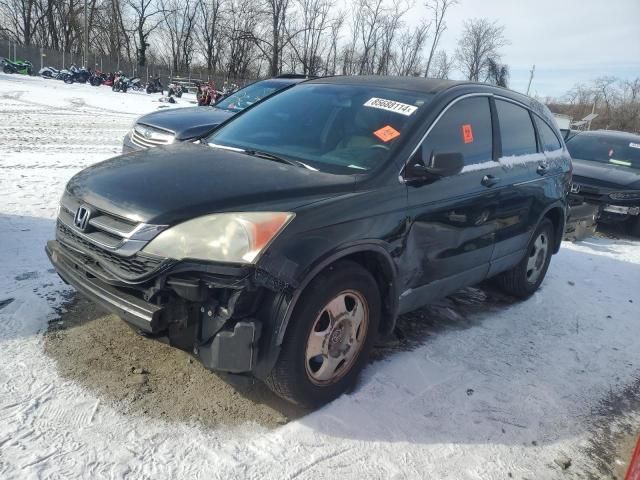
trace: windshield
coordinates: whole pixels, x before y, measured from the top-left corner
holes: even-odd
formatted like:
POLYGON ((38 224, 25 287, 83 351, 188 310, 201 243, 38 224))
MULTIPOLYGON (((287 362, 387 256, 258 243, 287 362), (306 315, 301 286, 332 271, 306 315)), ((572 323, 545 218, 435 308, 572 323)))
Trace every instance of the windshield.
POLYGON ((640 141, 634 141, 633 137, 627 139, 618 137, 606 136, 584 135, 577 135, 568 140, 566 145, 572 158, 623 166, 638 169, 640 169, 640 141))
POLYGON ((289 86, 287 83, 267 80, 254 83, 232 94, 214 105, 214 107, 234 112, 238 112, 250 106, 254 103, 282 88, 289 86))
POLYGON ((325 84, 302 84, 277 95, 239 116, 212 134, 208 139, 209 145, 231 147, 251 151, 258 151, 301 162, 322 171, 351 174, 369 170, 386 161, 390 150, 400 139, 431 98, 430 94, 368 86, 325 84))

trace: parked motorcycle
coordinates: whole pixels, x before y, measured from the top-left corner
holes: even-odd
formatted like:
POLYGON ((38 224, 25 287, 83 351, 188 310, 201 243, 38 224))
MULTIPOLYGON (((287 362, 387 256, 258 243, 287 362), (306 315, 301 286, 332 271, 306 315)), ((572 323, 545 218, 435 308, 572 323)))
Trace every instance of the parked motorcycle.
POLYGON ((143 91, 145 90, 145 86, 141 81, 140 77, 135 77, 129 80, 128 90, 129 89, 136 91, 143 91))
POLYGON ((196 83, 197 87, 196 97, 199 106, 207 106, 212 104, 216 102, 220 96, 220 92, 216 91, 215 84, 212 80, 207 83, 196 83))
POLYGON ((168 97, 172 97, 174 96, 178 98, 181 98, 183 92, 183 88, 180 84, 176 83, 170 83, 168 87, 168 97))
POLYGON ((129 86, 130 79, 125 76, 121 71, 115 77, 113 81, 112 88, 113 91, 118 92, 126 93, 129 86))
POLYGON ((106 86, 113 86, 113 83, 115 79, 115 74, 110 72, 109 73, 105 75, 105 78, 103 84, 106 86))
POLYGON ((89 79, 89 83, 93 86, 99 86, 105 83, 107 77, 108 76, 99 70, 94 70, 91 75, 89 79))
POLYGON ((8 74, 17 73, 17 74, 30 75, 32 74, 32 63, 28 61, 24 60, 17 60, 13 61, 4 57, 1 62, 3 72, 8 74))
POLYGON ((163 87, 158 76, 156 76, 149 80, 149 81, 146 86, 146 92, 147 94, 158 93, 163 93, 163 87))
POLYGON ((82 83, 86 83, 90 77, 91 73, 88 69, 84 68, 85 67, 80 68, 73 64, 69 69, 69 73, 64 77, 64 82, 70 84, 75 82, 82 83))
POLYGON ((53 77, 54 79, 64 81, 67 75, 70 75, 70 73, 68 69, 62 69, 58 71, 57 75, 56 75, 53 77))
POLYGON ((60 74, 60 70, 57 69, 53 67, 47 66, 39 70, 38 75, 44 78, 49 79, 55 79, 60 74))

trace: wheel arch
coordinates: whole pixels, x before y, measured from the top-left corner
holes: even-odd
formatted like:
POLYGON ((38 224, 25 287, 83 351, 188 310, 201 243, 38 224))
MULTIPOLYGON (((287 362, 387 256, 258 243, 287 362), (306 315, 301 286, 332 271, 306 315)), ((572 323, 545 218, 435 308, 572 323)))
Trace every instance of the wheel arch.
POLYGON ((286 314, 282 320, 278 333, 277 340, 278 345, 282 343, 289 321, 301 294, 311 281, 320 273, 340 261, 349 260, 356 262, 372 274, 378 286, 381 295, 383 308, 383 318, 380 325, 381 334, 387 333, 393 329, 397 310, 396 280, 397 268, 391 256, 385 247, 384 242, 374 241, 353 244, 338 249, 316 261, 307 271, 288 305, 286 314))
POLYGON ((563 238, 566 225, 566 207, 562 202, 557 202, 546 209, 540 217, 538 221, 538 225, 544 218, 548 218, 552 223, 554 227, 554 235, 555 233, 553 253, 557 253, 558 252, 563 238))
POLYGON ((384 242, 372 241, 345 246, 319 259, 308 268, 298 286, 288 300, 284 292, 277 294, 271 303, 269 310, 272 321, 273 331, 269 342, 268 351, 264 352, 264 356, 259 362, 259 367, 254 373, 259 377, 264 377, 276 363, 284 337, 301 294, 316 276, 339 261, 348 260, 354 261, 371 273, 377 284, 380 292, 383 310, 378 333, 383 335, 391 332, 395 326, 398 308, 397 280, 397 268, 384 242))

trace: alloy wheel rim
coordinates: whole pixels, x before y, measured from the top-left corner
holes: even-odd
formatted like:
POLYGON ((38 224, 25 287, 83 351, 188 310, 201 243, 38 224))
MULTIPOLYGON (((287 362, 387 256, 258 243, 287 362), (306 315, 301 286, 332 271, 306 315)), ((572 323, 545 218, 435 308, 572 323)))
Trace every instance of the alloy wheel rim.
POLYGON ((549 246, 547 236, 544 232, 539 234, 535 241, 529 254, 526 272, 527 281, 532 284, 536 283, 540 276, 544 268, 549 246))
POLYGON ((305 370, 310 381, 317 385, 327 385, 337 382, 351 369, 364 345, 367 333, 369 321, 369 312, 367 303, 361 293, 354 290, 345 290, 337 295, 324 306, 316 318, 310 331, 305 350, 305 370))

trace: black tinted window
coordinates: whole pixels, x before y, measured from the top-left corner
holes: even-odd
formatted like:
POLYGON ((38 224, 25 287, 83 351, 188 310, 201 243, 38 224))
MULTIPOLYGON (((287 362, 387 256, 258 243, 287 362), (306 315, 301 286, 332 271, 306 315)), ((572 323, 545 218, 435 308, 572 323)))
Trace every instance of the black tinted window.
POLYGON ((582 135, 578 134, 567 141, 567 148, 572 158, 611 164, 626 167, 640 169, 640 142, 637 137, 631 136, 626 138, 606 135, 592 135, 588 134, 582 135))
POLYGON ((333 173, 358 174, 382 164, 390 158, 393 147, 403 139, 412 124, 429 102, 432 95, 400 89, 380 88, 364 85, 307 83, 296 86, 274 95, 230 121, 209 136, 208 143, 213 147, 229 147, 249 151, 257 151, 304 163, 313 168, 333 173))
POLYGON ((440 119, 430 133, 423 149, 423 160, 427 165, 433 153, 463 153, 466 165, 484 162, 492 160, 492 128, 489 101, 487 97, 472 97, 456 102, 440 119))
POLYGON ((496 104, 501 133, 502 145, 502 156, 508 156, 528 154, 537 152, 535 133, 531 119, 527 110, 512 103, 498 100, 496 100, 496 104))
POLYGON ((534 115, 535 122, 540 136, 544 151, 552 151, 557 150, 562 148, 560 142, 549 125, 546 122, 534 115))

